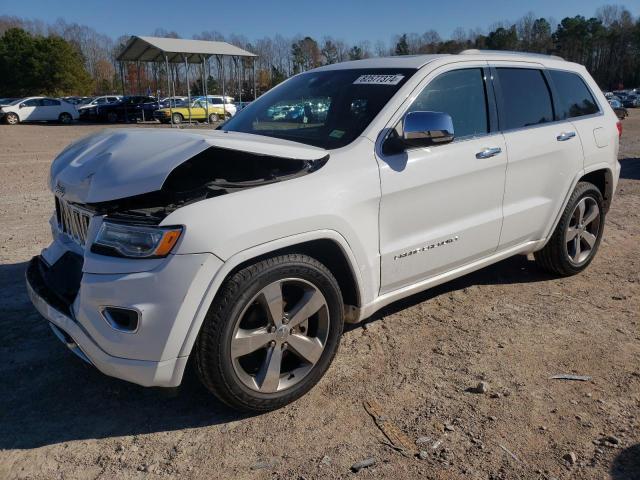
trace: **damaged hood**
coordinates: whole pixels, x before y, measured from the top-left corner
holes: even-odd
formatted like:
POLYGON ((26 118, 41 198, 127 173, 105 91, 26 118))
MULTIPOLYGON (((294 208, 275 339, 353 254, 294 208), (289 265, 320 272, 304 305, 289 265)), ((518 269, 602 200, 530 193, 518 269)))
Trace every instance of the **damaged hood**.
POLYGON ((327 157, 327 151, 320 148, 271 137, 219 130, 198 132, 172 129, 157 129, 129 128, 125 129, 108 129, 84 138, 68 146, 52 163, 50 175, 50 188, 71 202, 82 203, 97 203, 139 195, 159 190, 171 172, 186 161, 212 147, 268 157, 276 157, 294 160, 313 161, 327 157))

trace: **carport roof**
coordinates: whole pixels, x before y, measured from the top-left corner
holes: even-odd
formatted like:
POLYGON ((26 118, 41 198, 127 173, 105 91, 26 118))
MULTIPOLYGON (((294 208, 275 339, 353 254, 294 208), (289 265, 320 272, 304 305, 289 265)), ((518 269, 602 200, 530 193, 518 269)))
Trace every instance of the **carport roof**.
POLYGON ((165 61, 165 54, 171 63, 182 63, 186 58, 189 63, 199 63, 204 59, 216 55, 220 55, 244 57, 255 57, 257 55, 225 42, 167 38, 140 36, 132 36, 116 59, 120 61, 141 61, 146 62, 165 61))

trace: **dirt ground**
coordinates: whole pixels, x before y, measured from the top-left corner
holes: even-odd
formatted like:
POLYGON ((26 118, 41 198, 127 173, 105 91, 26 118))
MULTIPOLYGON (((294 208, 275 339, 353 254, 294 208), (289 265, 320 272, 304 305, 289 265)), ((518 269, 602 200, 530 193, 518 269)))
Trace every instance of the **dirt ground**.
POLYGON ((519 256, 393 305, 345 332, 339 354, 324 379, 308 395, 284 409, 259 416, 241 416, 215 402, 191 377, 179 390, 147 389, 109 378, 79 361, 61 345, 29 302, 22 282, 26 262, 49 242, 48 219, 54 204, 46 185, 50 161, 68 142, 101 128, 96 126, 0 125, 0 479, 120 479, 149 478, 246 479, 426 478, 441 479, 640 479, 640 109, 625 121, 621 151, 622 175, 597 258, 584 274, 561 280, 542 273, 529 258, 519 256), (420 456, 404 455, 390 447, 362 403, 366 400, 378 401, 385 417, 416 443, 420 456), (592 376, 589 382, 550 380, 550 375, 568 373, 592 376), (353 474, 351 465, 373 457, 374 465, 353 474), (482 394, 465 391, 484 380, 489 390, 482 394))

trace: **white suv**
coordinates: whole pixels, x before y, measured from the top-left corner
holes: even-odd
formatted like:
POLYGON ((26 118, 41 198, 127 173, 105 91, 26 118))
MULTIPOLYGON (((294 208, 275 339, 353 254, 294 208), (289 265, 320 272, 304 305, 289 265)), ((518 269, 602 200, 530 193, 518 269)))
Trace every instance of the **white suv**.
POLYGON ((458 55, 414 56, 370 59, 327 66, 295 76, 253 102, 216 131, 141 129, 107 130, 71 144, 53 162, 50 179, 57 209, 51 220, 53 243, 31 262, 26 277, 32 301, 66 345, 104 373, 145 386, 179 386, 190 357, 203 383, 223 401, 235 408, 258 411, 277 408, 303 395, 323 376, 336 352, 344 323, 360 321, 387 304, 517 254, 533 253, 541 267, 558 275, 572 275, 586 268, 596 254, 619 175, 617 157, 620 127, 602 92, 583 67, 552 57, 504 53, 468 52, 458 55), (278 115, 283 105, 297 113, 287 116, 278 115))

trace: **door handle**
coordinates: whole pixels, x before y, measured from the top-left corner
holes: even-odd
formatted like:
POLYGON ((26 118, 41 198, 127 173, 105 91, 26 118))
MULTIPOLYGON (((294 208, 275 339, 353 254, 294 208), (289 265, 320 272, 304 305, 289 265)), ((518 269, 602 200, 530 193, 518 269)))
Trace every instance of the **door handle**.
POLYGON ((476 158, 481 159, 489 158, 497 155, 501 153, 502 151, 500 147, 489 147, 484 149, 476 154, 476 158))
POLYGON ((557 140, 560 141, 566 141, 576 136, 576 133, 573 131, 569 132, 563 132, 559 135, 557 136, 557 140))

